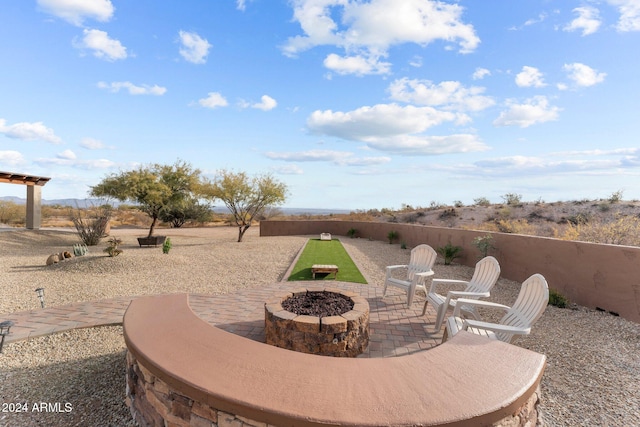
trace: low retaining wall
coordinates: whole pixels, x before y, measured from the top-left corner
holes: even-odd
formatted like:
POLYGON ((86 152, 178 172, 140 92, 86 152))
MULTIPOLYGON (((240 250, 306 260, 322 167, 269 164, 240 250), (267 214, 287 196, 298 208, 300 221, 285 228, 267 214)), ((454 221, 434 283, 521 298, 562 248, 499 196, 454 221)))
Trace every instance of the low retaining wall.
POLYGON ((436 348, 401 357, 372 359, 333 358, 289 351, 228 333, 206 323, 190 310, 187 294, 139 298, 133 301, 125 314, 123 326, 127 350, 127 401, 136 420, 141 426, 213 427, 218 426, 295 426, 299 427, 356 426, 473 426, 488 425, 510 427, 536 425, 540 381, 545 365, 545 356, 519 347, 462 332, 436 348))
POLYGON ((472 243, 475 237, 492 234, 496 250, 491 252, 500 262, 502 277, 521 282, 536 272, 545 276, 550 287, 582 306, 602 309, 619 315, 629 320, 640 323, 640 248, 636 247, 589 243, 504 233, 496 233, 410 224, 324 220, 292 220, 288 221, 261 221, 260 226, 260 236, 295 235, 318 235, 323 232, 345 236, 350 228, 357 229, 357 237, 385 241, 390 230, 399 232, 399 240, 411 247, 424 243, 436 248, 443 246, 450 242, 454 245, 463 247, 462 257, 455 261, 473 267, 478 259, 479 251, 472 243))

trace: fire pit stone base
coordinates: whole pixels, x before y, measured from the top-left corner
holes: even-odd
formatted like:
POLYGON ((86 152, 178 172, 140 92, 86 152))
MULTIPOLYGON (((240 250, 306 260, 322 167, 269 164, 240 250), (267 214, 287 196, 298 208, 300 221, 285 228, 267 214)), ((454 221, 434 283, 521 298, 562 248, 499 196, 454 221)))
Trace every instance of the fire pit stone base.
POLYGON ((362 353, 367 348, 369 340, 369 306, 367 300, 353 292, 327 288, 297 289, 289 293, 275 297, 265 303, 265 329, 266 343, 275 346, 299 352, 338 357, 354 357, 362 353), (350 298, 354 304, 353 308, 341 315, 322 317, 306 315, 298 315, 283 309, 281 303, 292 296, 312 292, 323 292, 337 293, 350 298))

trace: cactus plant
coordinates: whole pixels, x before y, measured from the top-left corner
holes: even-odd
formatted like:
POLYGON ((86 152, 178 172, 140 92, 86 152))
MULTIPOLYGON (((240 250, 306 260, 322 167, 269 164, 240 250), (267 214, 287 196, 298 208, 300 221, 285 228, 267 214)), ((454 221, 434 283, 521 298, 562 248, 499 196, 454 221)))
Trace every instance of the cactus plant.
POLYGON ((87 254, 88 252, 88 247, 84 244, 75 244, 73 247, 73 252, 75 256, 83 256, 87 254))

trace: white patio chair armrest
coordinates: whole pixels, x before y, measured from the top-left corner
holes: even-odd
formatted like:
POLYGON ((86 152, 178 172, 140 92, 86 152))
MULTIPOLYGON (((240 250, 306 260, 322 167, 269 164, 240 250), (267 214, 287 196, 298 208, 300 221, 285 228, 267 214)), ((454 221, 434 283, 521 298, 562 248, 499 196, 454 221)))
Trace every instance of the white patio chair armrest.
POLYGON ((491 293, 487 292, 481 293, 477 292, 455 291, 449 291, 444 302, 445 306, 449 306, 451 300, 455 300, 459 301, 463 297, 489 297, 491 293))
POLYGON ((415 276, 423 280, 427 277, 431 276, 434 274, 433 270, 430 270, 428 271, 415 274, 415 276))
POLYGON ((464 305, 472 305, 477 307, 494 308, 498 308, 502 309, 506 311, 510 309, 510 307, 505 305, 489 301, 461 298, 456 300, 456 306, 454 309, 453 315, 459 317, 460 308, 464 305))
POLYGON ((394 265, 390 266, 386 266, 386 270, 392 270, 401 268, 405 268, 409 266, 407 265, 394 265))
POLYGON ((531 332, 531 328, 523 328, 486 322, 469 319, 463 319, 463 330, 467 330, 469 327, 493 331, 494 332, 500 332, 521 335, 527 335, 531 332))
POLYGON ((429 292, 430 293, 435 293, 436 289, 437 284, 450 284, 467 285, 468 281, 452 279, 437 279, 437 278, 432 280, 431 286, 429 292))
POLYGON ((449 291, 447 296, 456 297, 454 298, 469 297, 479 297, 477 298, 485 297, 485 298, 490 296, 490 292, 477 292, 457 291, 449 291))

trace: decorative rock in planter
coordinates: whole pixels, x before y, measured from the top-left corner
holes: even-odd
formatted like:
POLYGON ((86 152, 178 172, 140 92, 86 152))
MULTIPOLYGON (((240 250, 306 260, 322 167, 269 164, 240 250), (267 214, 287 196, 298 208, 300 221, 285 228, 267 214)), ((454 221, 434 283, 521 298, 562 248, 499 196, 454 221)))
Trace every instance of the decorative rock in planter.
POLYGON ((140 247, 145 246, 157 246, 163 244, 166 238, 166 236, 152 236, 150 237, 141 237, 137 238, 137 239, 139 243, 140 247))

